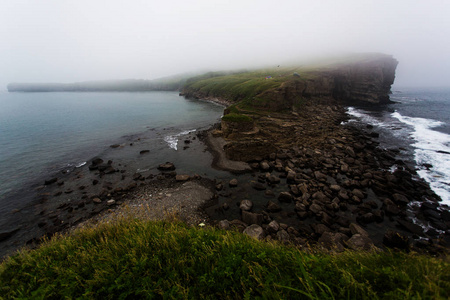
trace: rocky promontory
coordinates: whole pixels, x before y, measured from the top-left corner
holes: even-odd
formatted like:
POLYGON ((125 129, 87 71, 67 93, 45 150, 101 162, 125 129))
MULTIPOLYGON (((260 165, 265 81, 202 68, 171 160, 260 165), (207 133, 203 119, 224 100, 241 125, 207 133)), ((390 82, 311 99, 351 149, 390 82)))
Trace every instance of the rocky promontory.
POLYGON ((251 71, 228 75, 207 77, 201 76, 188 80, 181 93, 187 97, 203 99, 217 99, 235 103, 243 102, 243 104, 272 111, 281 111, 295 109, 307 100, 312 100, 316 103, 326 103, 335 102, 353 105, 376 105, 390 103, 389 96, 391 87, 395 78, 395 72, 398 61, 391 56, 382 54, 363 54, 355 56, 342 58, 320 63, 316 65, 307 65, 296 67, 280 67, 264 70, 251 71))
POLYGON ((390 87, 394 80, 397 61, 388 55, 367 55, 311 69, 282 71, 268 71, 229 75, 198 80, 187 85, 183 92, 187 96, 209 99, 228 99, 232 104, 226 109, 221 125, 210 133, 209 140, 222 139, 222 151, 228 160, 245 162, 254 170, 250 177, 240 177, 239 185, 217 182, 216 199, 206 210, 220 228, 233 228, 259 239, 279 241, 303 246, 313 244, 340 251, 345 249, 366 250, 387 247, 406 249, 424 249, 436 253, 448 247, 450 222, 448 209, 439 205, 439 198, 422 179, 418 177, 411 162, 403 161, 396 156, 402 149, 383 149, 378 142, 379 133, 372 127, 361 129, 349 123, 344 105, 381 105, 389 103, 390 87), (274 76, 257 78, 263 74, 275 74, 274 76))

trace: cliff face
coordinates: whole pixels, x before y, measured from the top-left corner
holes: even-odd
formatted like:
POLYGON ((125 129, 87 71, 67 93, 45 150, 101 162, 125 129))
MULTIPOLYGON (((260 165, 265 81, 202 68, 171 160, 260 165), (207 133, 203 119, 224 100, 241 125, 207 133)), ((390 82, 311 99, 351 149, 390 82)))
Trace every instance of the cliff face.
POLYGON ((320 68, 312 73, 312 78, 305 80, 293 78, 293 80, 283 83, 279 88, 267 91, 259 96, 272 100, 259 105, 257 101, 252 102, 255 106, 276 111, 280 111, 292 108, 306 99, 312 100, 316 103, 326 104, 336 102, 349 105, 374 105, 390 103, 389 94, 395 78, 395 72, 398 62, 390 56, 384 55, 375 55, 368 59, 359 61, 339 64, 324 68, 320 68))
POLYGON ((331 75, 334 79, 333 93, 333 98, 341 102, 350 104, 354 103, 369 104, 384 104, 390 102, 389 96, 391 87, 395 78, 395 71, 398 63, 399 62, 390 56, 379 56, 369 60, 347 65, 341 66, 335 70, 331 71, 331 75))

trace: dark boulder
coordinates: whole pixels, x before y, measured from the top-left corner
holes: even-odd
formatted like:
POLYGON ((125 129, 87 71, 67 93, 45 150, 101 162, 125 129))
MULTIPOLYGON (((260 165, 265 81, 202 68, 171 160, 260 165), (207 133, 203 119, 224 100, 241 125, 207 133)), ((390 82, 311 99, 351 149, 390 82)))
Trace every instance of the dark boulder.
POLYGON ((264 218, 263 214, 254 213, 246 211, 242 211, 242 221, 247 224, 251 225, 252 224, 256 224, 261 225, 264 220, 264 218))
POLYGON ((163 171, 171 171, 175 170, 175 166, 174 164, 170 162, 165 162, 167 163, 161 164, 157 167, 158 170, 163 171))
POLYGON ((294 196, 288 192, 281 192, 278 197, 278 200, 281 202, 285 202, 289 203, 293 201, 294 200, 294 196))
POLYGON ((50 185, 56 182, 57 182, 58 179, 56 177, 48 180, 47 181, 46 179, 44 184, 46 185, 50 185))
POLYGON ((282 210, 280 206, 276 203, 272 201, 268 201, 267 205, 266 206, 266 210, 269 212, 278 212, 282 210))
POLYGON ((387 246, 387 247, 401 249, 405 250, 409 249, 409 238, 403 235, 398 232, 391 230, 387 230, 383 238, 383 244, 387 246))

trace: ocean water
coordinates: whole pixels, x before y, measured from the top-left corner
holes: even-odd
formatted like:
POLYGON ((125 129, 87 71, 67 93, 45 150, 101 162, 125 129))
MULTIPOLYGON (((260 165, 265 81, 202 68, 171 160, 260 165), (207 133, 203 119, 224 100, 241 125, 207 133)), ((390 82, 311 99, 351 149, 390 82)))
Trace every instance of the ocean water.
POLYGON ((176 92, 118 93, 7 93, 0 93, 0 215, 27 204, 33 197, 32 191, 53 175, 62 171, 69 172, 84 165, 89 160, 97 156, 120 160, 126 163, 137 171, 144 171, 156 168, 157 164, 167 161, 176 161, 184 168, 199 172, 208 170, 210 162, 187 161, 180 158, 179 139, 190 133, 210 127, 219 120, 223 112, 223 107, 209 102, 185 99, 176 92), (139 155, 139 150, 149 150, 149 155, 139 155), (117 149, 109 148, 114 144, 120 145, 117 149))
POLYGON ((366 108, 348 107, 348 113, 354 118, 352 122, 359 122, 373 125, 375 130, 379 132, 381 146, 387 148, 400 148, 400 158, 415 165, 418 175, 428 182, 435 193, 441 197, 443 203, 450 205, 450 88, 393 88, 391 100, 397 102, 375 110, 366 108))

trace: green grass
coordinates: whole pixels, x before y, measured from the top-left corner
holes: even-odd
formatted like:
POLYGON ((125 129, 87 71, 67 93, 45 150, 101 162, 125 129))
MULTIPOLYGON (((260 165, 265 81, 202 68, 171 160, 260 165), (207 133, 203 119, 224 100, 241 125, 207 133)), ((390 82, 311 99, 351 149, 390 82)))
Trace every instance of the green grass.
POLYGON ((70 236, 56 238, 43 244, 38 250, 21 252, 0 264, 0 298, 6 299, 89 298, 105 299, 112 298, 186 298, 195 299, 260 298, 279 299, 283 298, 326 299, 447 299, 450 295, 450 266, 447 260, 418 255, 401 253, 367 253, 345 252, 341 254, 330 254, 312 251, 304 252, 294 248, 277 244, 258 242, 238 233, 209 229, 192 228, 177 222, 146 222, 132 219, 91 229, 83 229, 70 236))
POLYGON ((250 117, 245 115, 234 113, 230 113, 228 114, 223 116, 222 119, 223 120, 229 122, 235 122, 239 123, 246 122, 251 122, 254 120, 250 117))
POLYGON ((216 97, 222 97, 235 102, 243 100, 249 100, 266 91, 280 87, 285 82, 293 80, 301 80, 311 78, 312 75, 300 68, 275 68, 271 69, 267 69, 254 71, 250 71, 231 74, 223 73, 209 73, 202 76, 191 78, 187 83, 184 88, 190 90, 199 91, 207 95, 212 95, 216 97), (302 75, 300 78, 293 76, 294 71, 302 75), (271 76, 270 80, 265 78, 271 76))

